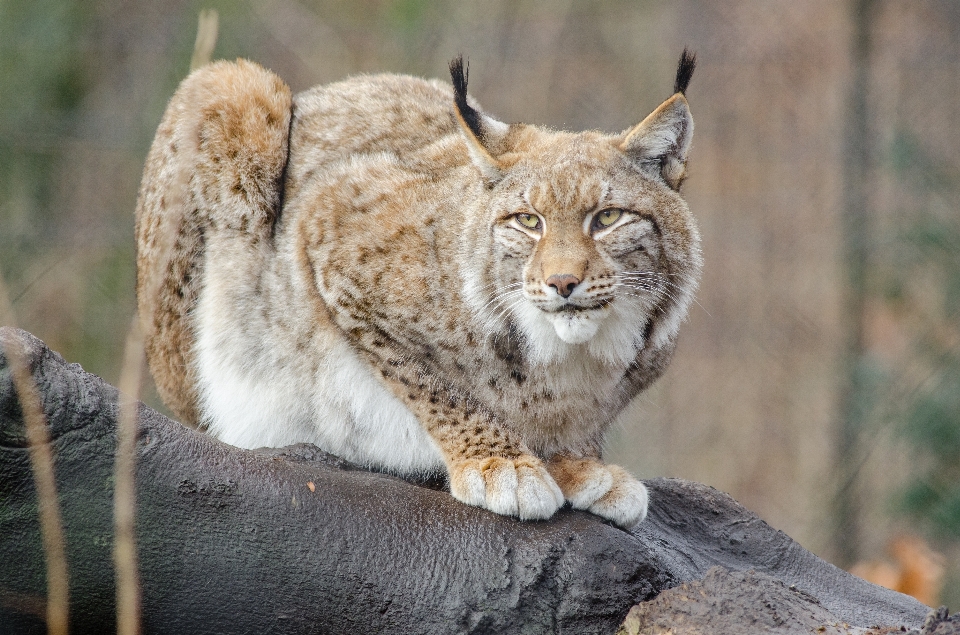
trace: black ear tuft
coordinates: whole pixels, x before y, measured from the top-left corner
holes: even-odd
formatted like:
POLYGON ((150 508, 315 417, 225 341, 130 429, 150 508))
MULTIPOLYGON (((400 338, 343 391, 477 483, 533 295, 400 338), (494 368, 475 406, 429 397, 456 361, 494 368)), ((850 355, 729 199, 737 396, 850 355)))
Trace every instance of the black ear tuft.
POLYGON ((465 104, 468 79, 469 69, 464 67, 463 56, 461 54, 450 61, 449 68, 455 93, 455 98, 458 103, 462 100, 465 104))
POLYGON ((696 53, 690 54, 686 48, 684 48, 678 64, 674 89, 674 93, 679 93, 684 94, 689 84, 696 66, 696 53))
POLYGON ((467 90, 469 70, 469 63, 465 67, 462 55, 459 55, 450 62, 449 67, 453 84, 455 105, 464 122, 478 139, 482 142, 484 136, 479 113, 467 103, 467 90))

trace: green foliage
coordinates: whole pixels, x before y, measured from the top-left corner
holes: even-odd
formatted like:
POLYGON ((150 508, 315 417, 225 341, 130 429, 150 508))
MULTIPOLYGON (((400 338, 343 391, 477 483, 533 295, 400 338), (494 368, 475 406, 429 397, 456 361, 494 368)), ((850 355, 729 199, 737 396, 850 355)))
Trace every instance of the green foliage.
MULTIPOLYGON (((79 105, 91 80, 81 58, 76 54, 84 29, 85 21, 81 3, 58 0, 41 0, 34 2, 21 0, 0 2, 0 92, 4 95, 2 125, 0 129, 0 203, 15 197, 27 202, 43 215, 50 192, 50 175, 58 155, 57 138, 66 132, 73 113, 79 105)), ((14 244, 16 237, 7 234, 7 240, 14 244)))
POLYGON ((389 13, 389 24, 406 32, 413 32, 421 28, 430 8, 430 2, 426 0, 399 0, 389 5, 388 9, 389 13))
POLYGON ((908 403, 902 433, 912 446, 917 458, 912 481, 902 496, 903 509, 929 524, 934 533, 946 537, 960 538, 960 358, 954 354, 934 356, 930 353, 931 378, 908 403))
POLYGON ((0 121, 0 228, 0 273, 17 296, 28 290, 37 272, 30 267, 51 247, 51 237, 56 235, 57 214, 53 202, 56 190, 56 174, 61 157, 62 137, 69 133, 69 127, 91 81, 82 56, 76 55, 86 24, 81 3, 58 0, 7 0, 0 3, 0 93, 3 97, 0 121))
POLYGON ((900 498, 902 509, 928 525, 934 534, 944 538, 960 538, 960 345, 960 223, 954 210, 960 198, 960 177, 932 159, 910 135, 901 132, 891 147, 891 167, 903 183, 914 190, 919 205, 903 213, 906 222, 899 241, 893 284, 901 301, 911 298, 911 290, 920 289, 925 295, 924 312, 912 311, 913 351, 922 379, 910 392, 901 410, 903 417, 900 432, 913 449, 915 463, 912 478, 900 498))

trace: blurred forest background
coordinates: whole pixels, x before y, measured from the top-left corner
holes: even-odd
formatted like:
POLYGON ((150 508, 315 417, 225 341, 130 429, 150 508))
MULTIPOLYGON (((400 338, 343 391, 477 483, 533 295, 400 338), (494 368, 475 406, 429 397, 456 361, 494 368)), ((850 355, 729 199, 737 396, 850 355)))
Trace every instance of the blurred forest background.
POLYGON ((697 125, 686 196, 702 227, 706 266, 699 296, 668 374, 624 415, 607 453, 643 477, 663 475, 699 480, 725 491, 815 552, 841 566, 890 558, 886 548, 897 535, 919 536, 942 555, 948 572, 940 600, 960 606, 960 119, 960 2, 901 0, 673 0, 495 0, 471 3, 430 0, 96 0, 0 0, 0 267, 19 323, 66 357, 116 384, 126 331, 135 308, 133 214, 143 161, 166 102, 188 70, 201 8, 217 9, 220 26, 215 58, 249 57, 280 74, 297 91, 355 73, 389 71, 445 78, 447 61, 462 51, 471 63, 471 91, 496 117, 563 128, 620 131, 637 122, 670 94, 676 61, 684 45, 697 52, 699 63, 688 96, 697 125))

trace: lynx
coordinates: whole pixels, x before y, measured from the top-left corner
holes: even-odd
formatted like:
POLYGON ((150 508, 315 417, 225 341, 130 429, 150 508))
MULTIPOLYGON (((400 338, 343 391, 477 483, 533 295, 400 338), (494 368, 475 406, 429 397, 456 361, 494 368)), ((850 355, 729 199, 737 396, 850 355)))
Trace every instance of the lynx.
POLYGON ((138 302, 149 364, 162 398, 179 417, 238 447, 251 448, 308 442, 357 464, 402 475, 446 471, 451 494, 461 502, 523 519, 549 519, 565 502, 629 528, 644 518, 649 498, 645 486, 623 469, 600 459, 605 432, 626 404, 664 373, 701 273, 700 237, 680 190, 694 126, 684 94, 696 60, 683 51, 672 96, 640 123, 620 134, 558 131, 497 121, 467 95, 468 72, 460 57, 450 63, 452 85, 400 75, 362 75, 294 95, 277 76, 250 61, 214 62, 185 78, 166 110, 147 159, 137 207, 138 302))

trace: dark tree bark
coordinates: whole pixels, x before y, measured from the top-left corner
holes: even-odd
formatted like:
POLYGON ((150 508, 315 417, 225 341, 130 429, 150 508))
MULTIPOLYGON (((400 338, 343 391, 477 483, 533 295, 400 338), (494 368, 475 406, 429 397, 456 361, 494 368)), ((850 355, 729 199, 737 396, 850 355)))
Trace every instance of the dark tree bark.
MULTIPOLYGON (((673 635, 742 635, 746 633, 763 633, 767 635, 787 635, 796 633, 832 635, 885 635, 902 634, 905 630, 898 626, 876 626, 865 632, 862 628, 852 627, 822 605, 816 597, 793 585, 788 586, 774 577, 754 571, 734 572, 714 566, 703 579, 663 591, 654 599, 637 605, 631 609, 617 635, 660 635, 667 632, 673 635)), ((960 635, 960 613, 950 617, 945 607, 929 612, 922 628, 906 631, 909 635, 960 635)))
MULTIPOLYGON (((307 445, 255 453, 228 446, 141 406, 137 463, 137 534, 143 597, 143 621, 145 633, 576 633, 613 633, 632 605, 686 582, 698 580, 717 564, 731 571, 753 570, 816 598, 821 606, 851 625, 920 625, 928 609, 912 599, 864 582, 821 560, 723 494, 700 484, 668 479, 648 480, 652 500, 649 519, 627 532, 586 513, 564 509, 548 522, 523 522, 461 504, 435 484, 413 483, 388 475, 363 471, 307 445)), ((51 427, 70 574, 72 633, 106 633, 114 629, 114 579, 112 565, 112 476, 118 406, 116 389, 64 360, 26 332, 0 328, 0 344, 20 346, 29 361, 51 427)), ((19 404, 4 357, 0 370, 0 633, 42 633, 45 576, 35 496, 19 404)))

